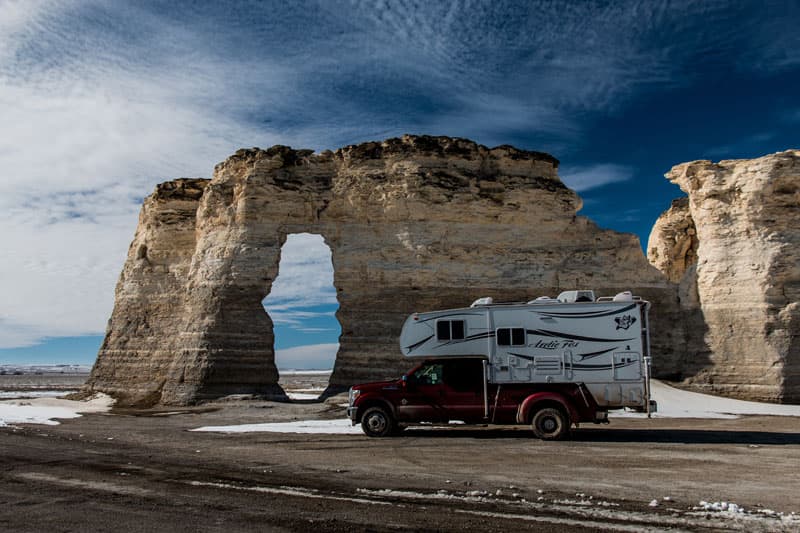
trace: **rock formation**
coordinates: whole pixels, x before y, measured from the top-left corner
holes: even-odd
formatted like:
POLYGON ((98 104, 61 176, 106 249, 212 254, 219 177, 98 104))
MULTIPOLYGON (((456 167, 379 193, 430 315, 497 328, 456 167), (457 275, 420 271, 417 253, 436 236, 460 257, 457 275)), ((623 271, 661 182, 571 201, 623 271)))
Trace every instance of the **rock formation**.
POLYGON ((687 354, 680 366, 687 385, 699 390, 743 398, 769 401, 800 402, 800 151, 792 150, 750 160, 698 161, 677 165, 666 176, 688 194, 688 199, 672 207, 655 225, 648 247, 650 260, 680 286, 681 306, 685 312, 687 332, 687 354), (696 247, 696 265, 691 267, 693 252, 696 247), (690 231, 694 226, 697 240, 690 231))
POLYGON ((697 255, 698 241, 694 224, 689 211, 689 203, 688 198, 680 198, 673 201, 671 207, 659 217, 652 230, 648 242, 647 257, 649 262, 665 274, 672 283, 679 283, 687 270, 697 262, 697 255))
POLYGON ((131 404, 182 404, 233 393, 280 394, 274 362, 272 323, 261 305, 277 273, 281 247, 288 234, 306 232, 322 235, 331 249, 342 333, 330 385, 335 391, 356 382, 396 375, 408 366, 396 345, 402 323, 410 312, 467 305, 478 297, 492 296, 498 301, 518 301, 577 288, 593 288, 604 295, 630 289, 659 303, 653 310, 655 369, 673 373, 678 355, 683 353, 684 331, 674 327, 678 317, 675 288, 645 259, 636 236, 600 229, 577 213, 582 201, 557 178, 558 161, 547 154, 501 146, 491 149, 460 138, 406 136, 319 153, 282 147, 241 150, 216 167, 211 182, 178 180, 163 184, 145 201, 137 231, 117 288, 117 301, 88 388, 108 392, 131 404))

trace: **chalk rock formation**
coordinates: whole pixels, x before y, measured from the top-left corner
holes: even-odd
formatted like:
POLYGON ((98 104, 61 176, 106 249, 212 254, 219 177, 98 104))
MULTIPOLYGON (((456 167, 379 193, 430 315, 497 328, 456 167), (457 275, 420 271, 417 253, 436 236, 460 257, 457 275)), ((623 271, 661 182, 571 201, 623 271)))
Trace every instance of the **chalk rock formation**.
POLYGON ((697 262, 697 255, 698 241, 694 224, 689 211, 689 203, 688 198, 681 198, 673 201, 671 207, 659 217, 652 230, 648 242, 647 257, 650 263, 661 271, 674 283, 679 283, 688 269, 697 262))
POLYGON ((163 192, 190 186, 180 181, 162 185, 144 204, 139 226, 118 286, 116 305, 88 387, 122 397, 125 403, 187 403, 233 393, 280 394, 274 362, 272 324, 261 303, 277 274, 281 247, 288 234, 306 232, 321 234, 331 249, 342 334, 331 382, 334 391, 361 381, 396 375, 408 366, 396 343, 402 323, 410 312, 467 305, 480 296, 493 296, 496 301, 518 301, 577 288, 593 288, 605 295, 628 289, 660 303, 652 317, 655 328, 653 352, 660 355, 654 367, 673 367, 684 333, 675 331, 677 303, 674 287, 644 258, 636 236, 599 229, 586 218, 576 216, 582 200, 557 177, 558 161, 549 155, 502 146, 490 149, 467 140, 442 137, 406 136, 319 153, 280 146, 240 151, 218 166, 198 202, 199 191, 173 198, 163 192))
POLYGON ((681 283, 681 304, 687 315, 688 354, 682 366, 688 383, 693 388, 742 398, 771 401, 800 402, 800 150, 792 150, 750 160, 698 161, 677 165, 666 176, 688 194, 688 210, 672 207, 655 226, 649 247, 651 260, 673 280, 681 283), (686 263, 696 242, 697 266, 686 269, 686 263), (688 235, 693 223, 696 228, 696 241, 688 235))
POLYGON ((138 226, 116 289, 114 310, 108 324, 107 332, 89 381, 93 389, 106 391, 119 399, 121 404, 136 403, 150 404, 159 401, 161 389, 174 372, 176 338, 181 337, 184 317, 184 298, 186 281, 195 247, 195 217, 198 205, 209 179, 178 179, 157 185, 155 192, 145 200, 140 213, 138 226))

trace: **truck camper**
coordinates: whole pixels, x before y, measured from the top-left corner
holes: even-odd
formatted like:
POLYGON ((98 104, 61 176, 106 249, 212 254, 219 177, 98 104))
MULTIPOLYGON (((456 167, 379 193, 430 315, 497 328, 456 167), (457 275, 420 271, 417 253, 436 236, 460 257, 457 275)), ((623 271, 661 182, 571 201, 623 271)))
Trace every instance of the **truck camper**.
POLYGON ((466 308, 412 314, 405 320, 400 337, 402 355, 418 363, 400 379, 352 386, 349 393, 348 415, 354 425, 360 423, 366 435, 376 437, 390 435, 411 424, 461 422, 471 424, 529 424, 537 437, 552 440, 566 438, 572 426, 581 423, 608 423, 608 410, 631 408, 650 414, 658 407, 650 397, 649 302, 626 291, 611 297, 596 298, 592 290, 565 291, 556 298, 541 297, 526 303, 494 303, 491 298, 481 298, 466 308))

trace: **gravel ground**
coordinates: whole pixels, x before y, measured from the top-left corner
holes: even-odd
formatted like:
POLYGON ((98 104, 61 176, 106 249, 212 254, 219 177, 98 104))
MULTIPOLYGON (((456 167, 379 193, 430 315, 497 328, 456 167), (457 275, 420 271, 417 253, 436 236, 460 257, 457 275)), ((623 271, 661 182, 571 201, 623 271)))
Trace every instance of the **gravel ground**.
MULTIPOLYGON (((584 426, 567 442, 544 442, 532 439, 527 428, 457 427, 443 429, 409 428, 399 437, 373 440, 361 435, 256 433, 234 434, 189 432, 201 426, 338 418, 344 415, 340 397, 321 402, 285 403, 233 400, 186 408, 139 411, 122 410, 65 420, 58 426, 23 426, 0 428, 0 531, 73 531, 100 530, 137 531, 549 531, 735 530, 756 531, 800 531, 800 520, 790 519, 790 512, 800 512, 800 492, 796 474, 800 459, 800 418, 753 416, 731 420, 675 419, 621 419, 608 426, 584 426), (699 502, 736 502, 746 513, 728 513, 701 509, 699 502), (766 510, 785 513, 768 517, 766 510)), ((315 387, 304 378, 303 387, 315 387)))

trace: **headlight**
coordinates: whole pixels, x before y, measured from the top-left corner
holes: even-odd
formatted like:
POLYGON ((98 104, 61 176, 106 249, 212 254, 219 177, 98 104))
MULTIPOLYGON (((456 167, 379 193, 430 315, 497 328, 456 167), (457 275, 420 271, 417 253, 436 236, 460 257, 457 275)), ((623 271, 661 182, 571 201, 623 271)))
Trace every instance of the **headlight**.
POLYGON ((360 390, 351 388, 349 391, 349 406, 353 406, 355 400, 359 395, 361 391, 360 390))

